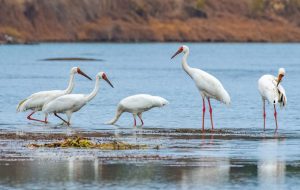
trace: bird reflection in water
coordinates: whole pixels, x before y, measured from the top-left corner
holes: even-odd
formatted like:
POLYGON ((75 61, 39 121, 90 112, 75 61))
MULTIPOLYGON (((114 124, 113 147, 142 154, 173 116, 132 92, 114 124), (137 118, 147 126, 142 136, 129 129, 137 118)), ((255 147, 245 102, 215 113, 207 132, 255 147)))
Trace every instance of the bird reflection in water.
POLYGON ((284 184, 285 180, 286 168, 285 158, 280 153, 281 151, 279 150, 281 141, 278 139, 267 139, 269 140, 264 140, 259 144, 258 151, 258 155, 259 155, 257 167, 258 167, 258 179, 261 187, 269 187, 270 184, 276 185, 280 184, 284 184))

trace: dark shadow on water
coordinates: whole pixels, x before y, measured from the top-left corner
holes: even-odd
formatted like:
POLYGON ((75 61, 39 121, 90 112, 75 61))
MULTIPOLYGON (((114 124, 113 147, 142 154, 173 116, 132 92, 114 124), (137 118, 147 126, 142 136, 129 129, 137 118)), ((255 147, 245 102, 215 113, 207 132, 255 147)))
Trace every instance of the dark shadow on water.
POLYGON ((92 58, 75 57, 57 57, 55 58, 46 58, 41 60, 44 61, 103 61, 105 60, 92 58))

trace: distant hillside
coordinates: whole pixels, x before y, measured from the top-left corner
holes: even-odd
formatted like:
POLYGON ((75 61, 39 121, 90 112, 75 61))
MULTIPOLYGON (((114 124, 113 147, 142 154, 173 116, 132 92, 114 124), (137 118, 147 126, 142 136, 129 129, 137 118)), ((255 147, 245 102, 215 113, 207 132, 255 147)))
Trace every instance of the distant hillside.
POLYGON ((300 0, 0 0, 0 41, 21 42, 62 41, 102 41, 125 42, 154 41, 195 41, 245 42, 261 41, 268 42, 289 42, 300 41, 300 0))

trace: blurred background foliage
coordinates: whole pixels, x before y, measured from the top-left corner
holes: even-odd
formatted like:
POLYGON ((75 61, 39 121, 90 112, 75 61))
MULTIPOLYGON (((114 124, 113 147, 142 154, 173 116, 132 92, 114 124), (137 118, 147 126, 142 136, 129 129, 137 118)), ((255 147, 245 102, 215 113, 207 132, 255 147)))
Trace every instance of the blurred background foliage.
POLYGON ((202 41, 211 42, 228 41, 232 42, 273 41, 279 42, 300 41, 300 0, 163 0, 82 0, 0 0, 0 43, 5 43, 8 39, 15 43, 49 41, 101 41, 124 42, 157 41, 202 41))

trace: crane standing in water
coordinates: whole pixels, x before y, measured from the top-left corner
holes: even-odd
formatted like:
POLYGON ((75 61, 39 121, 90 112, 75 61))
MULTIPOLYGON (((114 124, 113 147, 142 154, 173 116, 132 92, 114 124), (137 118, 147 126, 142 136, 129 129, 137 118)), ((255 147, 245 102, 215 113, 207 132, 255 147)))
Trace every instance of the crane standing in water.
POLYGON ((47 123, 47 118, 45 114, 45 118, 46 119, 42 120, 37 119, 30 117, 38 111, 41 111, 43 106, 48 102, 55 99, 56 98, 64 95, 69 94, 73 91, 75 85, 74 80, 75 74, 79 74, 89 79, 89 80, 93 80, 91 78, 82 71, 81 71, 79 67, 73 67, 70 71, 70 77, 68 87, 64 90, 60 90, 42 91, 35 93, 20 102, 17 107, 17 112, 23 112, 28 110, 32 110, 32 113, 27 116, 27 119, 30 120, 38 121, 40 122, 47 123))
POLYGON ((214 128, 212 114, 212 109, 210 101, 211 98, 222 102, 228 105, 230 104, 230 97, 229 95, 219 80, 210 74, 202 70, 190 67, 187 63, 187 58, 189 54, 189 49, 187 46, 183 45, 178 50, 171 58, 172 59, 177 55, 183 52, 182 67, 185 72, 194 80, 196 86, 200 92, 202 97, 203 104, 202 113, 203 111, 202 118, 202 132, 204 132, 204 128, 205 106, 205 98, 206 98, 208 102, 210 115, 211 123, 211 129, 213 130, 214 128))
POLYGON ((70 123, 71 117, 73 113, 78 111, 90 101, 95 97, 99 90, 100 80, 102 79, 106 81, 112 88, 113 86, 109 80, 104 72, 100 72, 96 75, 96 79, 95 86, 93 90, 90 94, 69 94, 61 96, 49 102, 43 106, 42 111, 47 115, 52 113, 68 125, 70 125, 70 123), (58 113, 64 113, 66 114, 68 119, 67 121, 58 115, 58 113))
POLYGON ((155 107, 162 107, 168 104, 169 102, 165 99, 161 97, 157 96, 153 96, 146 94, 139 94, 131 96, 122 99, 118 105, 116 114, 114 118, 110 121, 105 124, 114 124, 119 118, 122 114, 124 112, 128 112, 133 114, 134 122, 134 126, 136 126, 136 116, 138 116, 140 120, 142 125, 144 124, 142 117, 142 113, 151 109, 155 107))
POLYGON ((266 118, 265 105, 265 100, 266 100, 271 104, 273 104, 274 110, 274 115, 276 126, 275 132, 276 132, 278 128, 277 117, 276 104, 278 104, 279 102, 280 107, 285 107, 287 103, 287 99, 286 95, 285 90, 281 84, 280 83, 285 75, 285 70, 284 68, 280 68, 278 72, 278 77, 269 74, 265 75, 263 75, 258 81, 258 89, 262 97, 263 104, 263 108, 264 128, 265 131, 265 122, 266 118))

